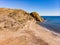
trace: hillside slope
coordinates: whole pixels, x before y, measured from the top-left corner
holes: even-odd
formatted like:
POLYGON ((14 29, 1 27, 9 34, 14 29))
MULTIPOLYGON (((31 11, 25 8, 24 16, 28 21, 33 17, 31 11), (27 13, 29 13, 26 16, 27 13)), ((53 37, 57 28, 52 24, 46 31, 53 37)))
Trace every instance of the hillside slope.
MULTIPOLYGON (((60 37, 57 35, 49 31, 46 30, 49 30, 41 26, 36 23, 37 22, 36 17, 31 16, 31 14, 26 12, 22 10, 13 9, 9 9, 5 8, 7 9, 3 8, 0 8, 0 45, 60 45, 60 37)), ((41 18, 41 17, 40 16, 40 18, 41 18)), ((38 18, 37 17, 37 19, 38 19, 38 18)), ((39 22, 40 22, 40 21, 39 20, 39 22)))

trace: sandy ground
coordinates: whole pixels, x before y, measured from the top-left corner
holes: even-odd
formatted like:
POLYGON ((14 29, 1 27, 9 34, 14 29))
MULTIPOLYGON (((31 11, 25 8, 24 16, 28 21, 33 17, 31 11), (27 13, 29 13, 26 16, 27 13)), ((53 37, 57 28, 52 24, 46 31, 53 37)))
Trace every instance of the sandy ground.
POLYGON ((60 45, 60 37, 57 35, 49 31, 46 30, 49 30, 45 28, 37 24, 36 24, 33 22, 28 21, 24 27, 25 28, 19 29, 20 30, 13 32, 15 31, 11 31, 3 30, 5 31, 0 31, 0 45, 60 45))

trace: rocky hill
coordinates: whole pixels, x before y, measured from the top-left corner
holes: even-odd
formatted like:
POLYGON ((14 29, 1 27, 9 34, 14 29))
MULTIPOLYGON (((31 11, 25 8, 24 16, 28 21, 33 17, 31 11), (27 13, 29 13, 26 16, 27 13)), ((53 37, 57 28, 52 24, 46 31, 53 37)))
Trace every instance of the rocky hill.
POLYGON ((0 8, 0 22, 3 24, 1 24, 2 26, 0 28, 4 28, 2 27, 6 28, 10 28, 12 30, 18 30, 14 28, 18 27, 19 24, 21 26, 18 28, 23 28, 23 27, 27 21, 42 22, 43 22, 42 18, 40 17, 38 13, 34 12, 30 13, 32 14, 26 12, 26 11, 19 9, 21 10, 15 9, 4 8, 0 8), (2 23, 2 22, 3 22, 4 23, 2 23), (16 27, 13 27, 14 26, 16 27))
POLYGON ((37 24, 36 22, 42 22, 45 20, 43 18, 39 16, 39 14, 35 12, 29 13, 27 13, 27 12, 20 9, 21 10, 15 9, 10 9, 4 8, 0 8, 0 45, 60 45, 60 37, 56 35, 51 32, 45 30, 49 30, 37 24))

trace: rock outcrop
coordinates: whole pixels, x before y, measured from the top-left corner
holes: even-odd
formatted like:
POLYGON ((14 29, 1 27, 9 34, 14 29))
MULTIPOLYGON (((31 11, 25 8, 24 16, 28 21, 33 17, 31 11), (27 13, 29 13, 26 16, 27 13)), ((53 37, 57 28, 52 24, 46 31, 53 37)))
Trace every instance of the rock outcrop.
POLYGON ((35 20, 36 20, 40 22, 44 22, 44 19, 40 16, 39 15, 37 12, 34 12, 30 13, 31 16, 35 18, 35 20))

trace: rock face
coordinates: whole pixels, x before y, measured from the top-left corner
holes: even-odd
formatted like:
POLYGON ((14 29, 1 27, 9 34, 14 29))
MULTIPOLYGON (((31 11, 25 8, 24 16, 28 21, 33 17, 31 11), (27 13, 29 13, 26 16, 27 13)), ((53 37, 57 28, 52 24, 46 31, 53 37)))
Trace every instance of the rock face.
MULTIPOLYGON (((46 29, 37 24, 36 25, 36 20, 33 18, 37 17, 36 18, 39 19, 37 18, 39 16, 37 15, 38 16, 36 17, 35 12, 33 15, 35 15, 35 16, 31 16, 32 15, 28 13, 22 10, 12 9, 10 9, 0 8, 0 45, 60 45, 60 38, 56 36, 55 36, 50 32, 46 31, 46 29), (47 36, 46 37, 46 35, 47 35, 47 36), (48 38, 47 39, 47 37, 48 37, 48 38)), ((41 19, 40 21, 42 22, 41 19)), ((38 21, 39 21, 40 20, 38 20, 38 21)))
POLYGON ((29 14, 33 17, 37 20, 37 21, 42 22, 45 20, 40 16, 39 15, 37 12, 33 12, 29 14))

